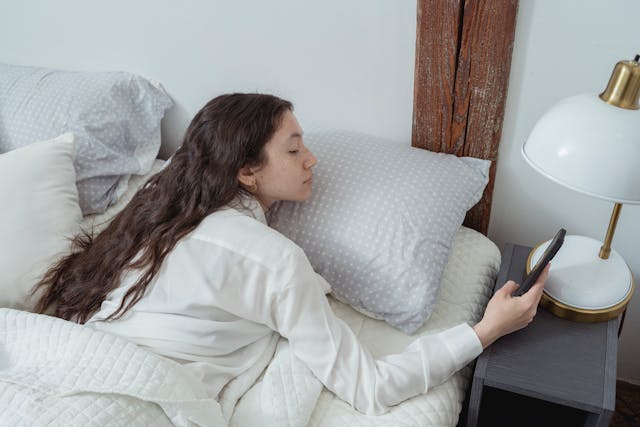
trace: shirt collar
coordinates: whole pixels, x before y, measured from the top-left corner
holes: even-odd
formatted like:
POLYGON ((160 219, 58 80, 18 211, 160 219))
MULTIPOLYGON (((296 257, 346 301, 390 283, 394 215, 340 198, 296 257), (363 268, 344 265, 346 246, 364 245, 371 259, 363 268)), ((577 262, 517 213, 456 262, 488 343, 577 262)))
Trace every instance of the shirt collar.
POLYGON ((268 226, 264 210, 258 200, 251 196, 244 194, 239 194, 229 203, 229 207, 234 209, 244 214, 253 218, 268 226))

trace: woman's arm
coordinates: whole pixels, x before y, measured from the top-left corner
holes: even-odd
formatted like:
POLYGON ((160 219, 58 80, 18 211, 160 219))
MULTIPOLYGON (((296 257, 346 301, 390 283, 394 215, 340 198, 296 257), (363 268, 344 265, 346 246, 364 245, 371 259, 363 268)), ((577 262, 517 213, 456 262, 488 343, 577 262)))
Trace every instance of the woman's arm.
POLYGON ((280 269, 260 262, 239 261, 230 273, 225 273, 225 285, 214 291, 216 306, 244 318, 264 324, 287 338, 294 353, 328 389, 360 411, 367 414, 382 414, 390 407, 440 384, 480 354, 484 346, 515 326, 514 318, 520 318, 526 304, 513 304, 531 293, 515 298, 492 298, 489 307, 498 307, 487 320, 483 319, 477 332, 465 323, 439 333, 419 337, 402 352, 376 359, 359 341, 348 325, 334 314, 324 293, 326 282, 315 272, 301 249, 287 253, 280 269))
POLYGON ((439 333, 419 337, 401 353, 374 359, 368 350, 362 346, 355 335, 345 322, 335 316, 323 292, 322 279, 313 270, 306 257, 302 255, 296 259, 296 269, 289 284, 279 295, 274 308, 274 327, 280 334, 289 339, 293 351, 331 391, 360 411, 369 414, 379 414, 387 411, 389 407, 428 390, 440 384, 479 355, 484 348, 501 336, 526 326, 533 319, 548 272, 548 267, 534 287, 520 298, 511 296, 517 285, 511 281, 502 287, 490 301, 484 316, 474 330, 464 323, 439 333))
POLYGON ((482 346, 472 328, 463 324, 437 334, 420 337, 401 353, 375 359, 359 340, 345 322, 335 316, 321 288, 318 277, 310 268, 300 268, 289 286, 281 292, 274 306, 274 328, 288 340, 295 355, 303 361, 325 386, 356 409, 367 414, 380 414, 386 412, 389 407, 426 391, 430 388, 441 383, 480 354, 482 346))

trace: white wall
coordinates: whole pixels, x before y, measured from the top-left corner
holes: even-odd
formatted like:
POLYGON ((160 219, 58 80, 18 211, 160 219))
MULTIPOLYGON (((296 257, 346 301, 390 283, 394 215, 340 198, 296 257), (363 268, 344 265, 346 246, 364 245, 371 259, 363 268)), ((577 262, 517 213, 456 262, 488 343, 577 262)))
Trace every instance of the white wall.
POLYGON ((334 0, 312 1, 286 0, 193 0, 186 2, 163 0, 110 1, 64 0, 4 0, 0 12, 0 61, 82 70, 123 70, 137 73, 160 81, 177 103, 163 124, 163 156, 176 148, 192 116, 213 96, 232 91, 269 92, 293 100, 301 125, 308 128, 315 125, 355 129, 409 142, 411 133, 416 0, 334 0))
MULTIPOLYGON (((599 93, 605 88, 615 63, 622 59, 632 59, 640 50, 640 23, 640 2, 633 0, 602 1, 598 0, 526 0, 520 1, 505 118, 499 155, 489 234, 492 239, 501 245, 507 241, 530 245, 534 245, 552 236, 559 227, 564 226, 569 232, 603 240, 611 213, 612 204, 574 192, 550 181, 538 174, 525 163, 520 154, 521 147, 535 123, 545 110, 564 97, 585 92, 599 93)), ((629 306, 619 348, 618 377, 640 382, 640 290, 636 290, 629 306)), ((623 205, 612 247, 624 257, 636 278, 640 278, 640 206, 623 205)))

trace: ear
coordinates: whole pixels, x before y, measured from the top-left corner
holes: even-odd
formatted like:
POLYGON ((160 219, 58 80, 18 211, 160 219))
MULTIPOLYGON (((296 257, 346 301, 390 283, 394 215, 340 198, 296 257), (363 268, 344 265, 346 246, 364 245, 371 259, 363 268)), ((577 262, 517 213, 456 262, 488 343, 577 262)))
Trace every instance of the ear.
POLYGON ((256 179, 254 171, 250 167, 246 166, 240 169, 237 176, 238 181, 242 184, 247 187, 253 187, 256 183, 256 179))

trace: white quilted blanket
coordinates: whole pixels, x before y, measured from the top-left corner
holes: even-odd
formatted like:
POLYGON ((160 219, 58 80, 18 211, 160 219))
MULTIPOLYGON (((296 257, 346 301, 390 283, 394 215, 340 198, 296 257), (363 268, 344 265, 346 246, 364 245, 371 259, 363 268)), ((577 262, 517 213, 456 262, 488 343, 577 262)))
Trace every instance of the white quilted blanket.
MULTIPOLYGON (((263 376, 239 401, 231 419, 231 426, 364 426, 456 426, 472 370, 468 367, 453 376, 445 383, 432 389, 428 393, 403 402, 382 416, 368 416, 358 412, 321 385, 309 370, 290 353, 286 340, 280 340, 274 358, 267 368, 263 376)), ((464 322, 476 323, 480 318, 490 296, 500 263, 500 253, 496 246, 484 236, 472 230, 462 227, 458 233, 444 274, 442 290, 434 312, 429 320, 415 335, 422 335, 437 332, 464 322)), ((349 324, 362 342, 377 356, 394 353, 406 347, 415 337, 408 336, 380 321, 366 317, 344 304, 330 298, 331 305, 335 313, 349 324)))
POLYGON ((199 383, 192 380, 179 364, 153 354, 121 338, 56 318, 10 309, 0 309, 0 426, 172 426, 220 426, 227 425, 217 401, 208 398, 199 383))
MULTIPOLYGON (((358 412, 327 390, 290 351, 287 340, 274 341, 274 359, 264 361, 230 383, 219 403, 209 398, 203 387, 175 362, 155 355, 121 338, 56 318, 8 309, 0 309, 0 426, 165 426, 305 426, 452 426, 456 424, 470 375, 470 369, 466 368, 428 393, 403 402, 382 416, 367 416, 358 412)), ((473 323, 480 318, 489 296, 500 262, 499 252, 493 243, 478 233, 463 227, 458 234, 444 276, 444 283, 438 304, 431 318, 417 334, 433 333, 465 321, 473 323)), ((338 316, 345 320, 375 356, 392 353, 405 347, 416 337, 409 337, 382 322, 369 318, 330 298, 331 305, 338 316)))

